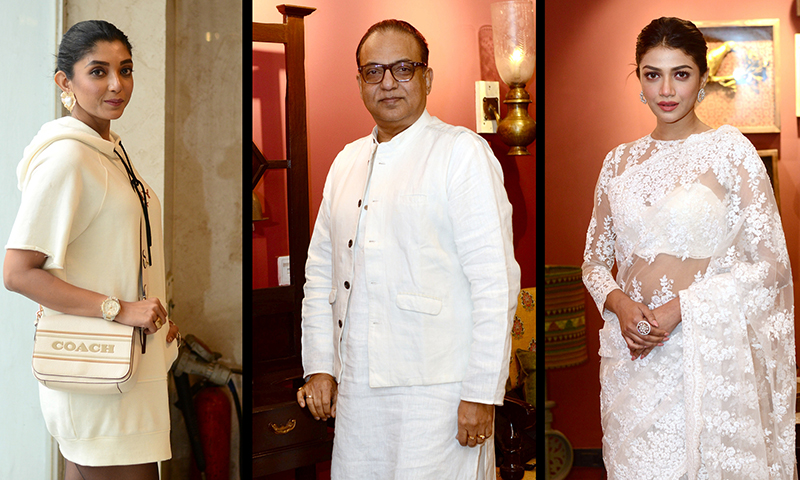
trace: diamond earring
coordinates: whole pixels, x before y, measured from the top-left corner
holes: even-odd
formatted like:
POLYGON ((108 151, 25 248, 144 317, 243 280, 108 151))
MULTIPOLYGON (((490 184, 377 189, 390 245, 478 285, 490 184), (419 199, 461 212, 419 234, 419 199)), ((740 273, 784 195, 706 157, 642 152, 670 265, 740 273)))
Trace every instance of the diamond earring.
POLYGON ((644 96, 643 91, 640 91, 640 99, 642 103, 647 104, 647 101, 644 96))
POLYGON ((697 102, 700 103, 704 100, 706 94, 705 93, 704 88, 701 88, 698 93, 697 102))
POLYGON ((61 96, 61 101, 65 108, 71 113, 74 107, 76 102, 74 93, 70 91, 71 92, 62 91, 61 96))

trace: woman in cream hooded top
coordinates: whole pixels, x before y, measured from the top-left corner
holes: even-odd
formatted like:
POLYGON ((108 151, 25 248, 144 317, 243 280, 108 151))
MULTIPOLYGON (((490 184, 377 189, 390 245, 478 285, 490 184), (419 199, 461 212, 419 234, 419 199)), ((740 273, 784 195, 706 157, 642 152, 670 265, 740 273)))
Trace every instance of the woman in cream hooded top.
POLYGON ((133 90, 131 47, 122 31, 102 20, 77 23, 65 34, 59 50, 56 82, 64 93, 61 98, 72 115, 46 123, 25 150, 17 172, 23 199, 7 245, 4 266, 5 286, 43 305, 45 314, 56 312, 95 317, 99 323, 108 320, 143 328, 148 335, 146 352, 140 360, 137 384, 129 393, 106 395, 76 394, 40 386, 40 401, 46 424, 67 461, 65 480, 113 479, 158 480, 157 462, 171 458, 169 438, 170 423, 166 373, 177 356, 177 327, 168 321, 165 306, 165 281, 160 206, 158 199, 134 169, 118 135, 110 130, 110 120, 120 118, 133 90), (146 300, 140 300, 139 272, 141 267, 146 300))

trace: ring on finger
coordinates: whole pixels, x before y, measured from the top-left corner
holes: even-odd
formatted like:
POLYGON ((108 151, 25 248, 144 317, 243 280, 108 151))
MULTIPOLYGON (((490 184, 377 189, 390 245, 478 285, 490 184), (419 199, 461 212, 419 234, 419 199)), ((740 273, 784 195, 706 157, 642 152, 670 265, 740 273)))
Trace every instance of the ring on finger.
POLYGON ((156 327, 156 329, 160 329, 163 325, 163 323, 161 319, 159 317, 154 323, 156 327))
POLYGON ((473 441, 477 440, 476 439, 476 437, 469 435, 468 438, 468 440, 473 441))
POLYGON ((638 332, 642 335, 645 336, 649 335, 649 334, 651 330, 651 325, 648 321, 644 320, 642 320, 638 322, 636 327, 638 332))
POLYGON ((486 437, 487 439, 486 435, 481 434, 477 436, 478 441, 481 442, 485 441, 486 437))

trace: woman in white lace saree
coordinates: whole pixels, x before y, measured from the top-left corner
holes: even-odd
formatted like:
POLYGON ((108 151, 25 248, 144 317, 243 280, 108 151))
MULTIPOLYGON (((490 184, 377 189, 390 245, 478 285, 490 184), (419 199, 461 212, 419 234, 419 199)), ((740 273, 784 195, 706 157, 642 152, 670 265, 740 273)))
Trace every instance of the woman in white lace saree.
POLYGON ((712 129, 698 120, 693 107, 702 100, 708 75, 705 40, 692 22, 663 17, 650 23, 638 36, 636 52, 637 75, 642 83, 641 99, 654 113, 658 124, 650 135, 615 148, 606 156, 597 184, 584 257, 583 278, 605 321, 600 337, 601 411, 604 461, 610 479, 795 479, 795 398, 796 390, 793 289, 785 240, 771 185, 762 162, 751 143, 731 125, 712 129), (616 261, 616 281, 611 273, 616 261))

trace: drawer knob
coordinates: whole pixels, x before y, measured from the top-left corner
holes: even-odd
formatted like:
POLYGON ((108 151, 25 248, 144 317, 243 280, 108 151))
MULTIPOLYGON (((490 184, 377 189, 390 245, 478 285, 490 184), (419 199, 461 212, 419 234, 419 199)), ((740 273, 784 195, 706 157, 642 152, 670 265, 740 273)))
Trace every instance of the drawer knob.
POLYGON ((276 434, 281 435, 286 434, 293 430, 296 426, 296 420, 292 419, 286 425, 280 426, 273 423, 269 423, 270 426, 276 434))

